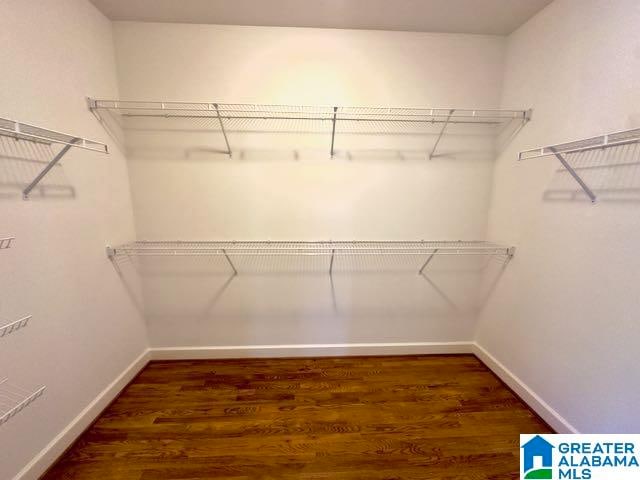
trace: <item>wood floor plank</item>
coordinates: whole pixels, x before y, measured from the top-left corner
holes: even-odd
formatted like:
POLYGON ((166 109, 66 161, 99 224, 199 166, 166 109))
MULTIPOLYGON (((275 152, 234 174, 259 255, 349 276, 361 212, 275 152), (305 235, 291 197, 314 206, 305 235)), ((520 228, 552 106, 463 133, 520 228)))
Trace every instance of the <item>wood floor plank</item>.
POLYGON ((259 479, 478 480, 518 479, 519 433, 548 433, 550 429, 473 355, 441 356, 353 357, 309 359, 266 359, 199 361, 167 361, 150 363, 64 456, 42 478, 46 480, 62 479, 139 480, 259 479))

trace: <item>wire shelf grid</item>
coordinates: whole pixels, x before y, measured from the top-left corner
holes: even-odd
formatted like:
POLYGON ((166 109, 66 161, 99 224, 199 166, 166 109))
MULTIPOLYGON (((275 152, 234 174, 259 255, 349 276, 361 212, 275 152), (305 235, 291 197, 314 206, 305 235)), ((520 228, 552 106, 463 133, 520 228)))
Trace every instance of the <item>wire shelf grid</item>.
POLYGON ((22 328, 27 326, 32 317, 33 316, 29 315, 10 323, 4 325, 0 325, 0 338, 4 337, 22 328))
MULTIPOLYGON (((530 110, 499 110, 475 109, 389 107, 304 106, 212 103, 149 102, 88 99, 89 107, 109 131, 134 133, 139 135, 146 133, 165 134, 169 132, 191 135, 198 133, 221 132, 227 149, 221 153, 232 155, 232 134, 311 133, 329 135, 330 155, 336 155, 335 140, 337 134, 380 135, 407 135, 423 137, 433 135, 437 137, 430 158, 434 156, 435 150, 448 127, 472 128, 474 132, 497 133, 513 122, 523 124, 530 119, 530 110)), ((142 144, 152 139, 148 135, 142 138, 142 144)), ((191 141, 196 141, 194 137, 189 137, 191 141)))
POLYGON ((47 129, 29 124, 3 118, 0 118, 0 136, 12 138, 17 141, 28 141, 48 145, 56 144, 62 146, 59 152, 50 159, 47 164, 34 179, 26 187, 23 191, 23 198, 27 199, 32 191, 41 181, 59 162, 66 153, 72 148, 77 148, 94 151, 102 153, 108 153, 108 149, 107 145, 99 142, 76 136, 47 129))
POLYGON ((485 241, 138 241, 110 249, 112 255, 124 254, 129 255, 223 255, 312 255, 324 256, 334 254, 363 255, 422 255, 435 252, 439 255, 451 254, 456 255, 470 254, 475 255, 510 255, 512 248, 485 241))
POLYGON ((11 247, 15 239, 15 237, 6 237, 4 238, 0 238, 0 250, 12 248, 11 247))
POLYGON ((592 203, 596 202, 597 196, 579 173, 567 160, 568 155, 597 150, 603 150, 605 149, 640 143, 640 129, 633 129, 631 130, 621 131, 575 141, 523 151, 519 153, 519 160, 524 160, 552 156, 556 158, 579 185, 587 196, 589 197, 592 203))
POLYGON ((46 386, 39 387, 35 390, 30 390, 8 382, 8 378, 5 378, 0 381, 0 426, 7 422, 34 402, 44 394, 46 386))
POLYGON ((146 116, 191 118, 206 117, 229 119, 280 119, 330 121, 336 120, 345 121, 416 121, 440 123, 447 121, 451 122, 482 123, 498 124, 516 119, 527 119, 529 114, 526 110, 455 109, 449 108, 368 107, 271 105, 265 104, 234 104, 205 102, 197 103, 175 102, 145 102, 89 99, 90 107, 95 110, 109 110, 125 117, 142 117, 146 116))
POLYGON ((0 118, 0 135, 10 137, 19 140, 26 140, 39 142, 49 144, 58 144, 71 146, 77 148, 85 149, 104 153, 108 153, 107 145, 99 142, 76 136, 51 130, 41 127, 4 118, 0 118))
POLYGON ((519 155, 519 160, 524 160, 543 157, 555 156, 558 154, 568 154, 597 149, 604 149, 627 144, 640 143, 640 129, 635 129, 611 133, 585 139, 549 146, 541 147, 520 152, 519 155))

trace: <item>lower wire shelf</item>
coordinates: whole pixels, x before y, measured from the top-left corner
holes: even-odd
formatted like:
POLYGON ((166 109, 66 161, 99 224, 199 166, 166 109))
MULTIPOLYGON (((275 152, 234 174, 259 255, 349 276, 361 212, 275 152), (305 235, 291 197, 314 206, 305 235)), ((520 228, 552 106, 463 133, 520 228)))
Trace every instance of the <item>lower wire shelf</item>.
POLYGON ((44 394, 46 386, 43 386, 34 390, 30 390, 16 385, 9 382, 8 378, 0 379, 0 427, 7 422, 34 402, 44 394))
POLYGON ((333 273, 334 261, 339 257, 371 256, 416 257, 416 269, 420 274, 435 256, 451 255, 494 256, 510 259, 515 254, 515 248, 485 241, 138 241, 115 247, 107 247, 107 254, 110 259, 115 260, 120 257, 196 256, 219 256, 224 257, 234 272, 238 274, 233 258, 247 257, 308 256, 328 258, 328 272, 333 273))

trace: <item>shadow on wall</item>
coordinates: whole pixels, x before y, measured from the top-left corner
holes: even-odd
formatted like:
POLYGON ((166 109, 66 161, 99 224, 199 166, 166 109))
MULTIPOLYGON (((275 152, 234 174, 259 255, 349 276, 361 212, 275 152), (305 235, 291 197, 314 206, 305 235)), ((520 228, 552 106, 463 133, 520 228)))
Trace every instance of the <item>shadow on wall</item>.
MULTIPOLYGON (((31 141, 19 140, 2 136, 0 140, 0 199, 9 199, 22 198, 22 192, 37 176, 47 165, 56 153, 50 144, 31 141)), ((76 197, 76 193, 74 187, 70 185, 64 173, 63 167, 58 163, 29 195, 29 199, 72 199, 76 197)))
MULTIPOLYGON (((568 154, 564 157, 582 179, 596 194, 598 202, 640 203, 640 145, 638 143, 568 154)), ((591 202, 588 197, 565 168, 558 168, 550 186, 545 192, 543 197, 545 201, 563 202, 591 202)), ((550 161, 558 162, 553 156, 550 161)))
POLYGON ((404 320, 424 325, 433 322, 444 330, 463 331, 487 299, 506 265, 505 260, 491 257, 466 257, 444 256, 436 257, 420 275, 419 270, 425 259, 402 256, 374 256, 367 258, 345 255, 335 258, 332 275, 327 257, 263 257, 236 255, 233 259, 236 274, 223 256, 116 257, 114 264, 130 294, 151 325, 190 329, 194 332, 207 331, 219 321, 233 321, 233 327, 251 337, 250 328, 264 328, 268 325, 294 325, 301 330, 307 325, 341 319, 343 325, 371 322, 370 326, 384 322, 394 322, 402 333, 404 320), (482 286, 483 279, 496 277, 487 285, 482 286), (142 290, 137 287, 137 279, 141 280, 142 290))

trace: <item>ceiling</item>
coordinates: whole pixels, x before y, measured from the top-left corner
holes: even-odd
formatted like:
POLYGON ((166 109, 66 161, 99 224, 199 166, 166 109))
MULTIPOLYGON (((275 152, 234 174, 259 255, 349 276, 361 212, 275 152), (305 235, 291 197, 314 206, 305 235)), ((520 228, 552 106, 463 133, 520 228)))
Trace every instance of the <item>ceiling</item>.
POLYGON ((515 30, 553 0, 91 0, 109 19, 137 21, 272 26, 335 28, 487 34, 505 35, 515 30))

